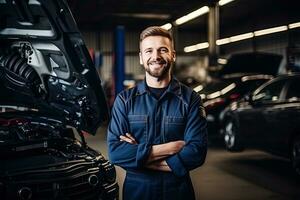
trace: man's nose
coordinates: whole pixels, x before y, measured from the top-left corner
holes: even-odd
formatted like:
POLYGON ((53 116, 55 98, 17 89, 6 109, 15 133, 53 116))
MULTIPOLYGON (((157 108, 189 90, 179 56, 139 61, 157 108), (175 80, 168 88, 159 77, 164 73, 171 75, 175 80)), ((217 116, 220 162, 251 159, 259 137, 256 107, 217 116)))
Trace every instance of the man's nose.
POLYGON ((157 51, 153 51, 152 58, 156 60, 160 59, 161 57, 161 56, 160 52, 156 50, 157 51))

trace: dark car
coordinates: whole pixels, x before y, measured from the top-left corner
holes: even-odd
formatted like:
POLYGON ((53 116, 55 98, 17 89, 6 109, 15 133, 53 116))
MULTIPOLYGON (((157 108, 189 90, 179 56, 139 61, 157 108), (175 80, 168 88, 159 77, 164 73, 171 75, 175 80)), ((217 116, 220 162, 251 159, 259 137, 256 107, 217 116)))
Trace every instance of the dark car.
POLYGON ((231 55, 228 60, 226 64, 222 67, 218 73, 220 75, 224 75, 236 73, 257 73, 264 74, 277 75, 277 74, 280 69, 280 64, 281 66, 283 56, 281 55, 271 53, 261 52, 246 52, 244 53, 236 53, 231 55))
POLYGON ((289 75, 282 75, 264 84, 253 92, 252 94, 241 100, 233 103, 225 109, 221 119, 223 124, 225 145, 228 150, 233 151, 243 150, 244 147, 249 147, 258 148, 285 157, 290 158, 297 172, 300 174, 300 90, 300 74, 291 74, 289 75))
POLYGON ((29 199, 43 200, 48 199, 90 199, 118 199, 118 188, 114 166, 99 153, 88 146, 84 139, 86 133, 95 134, 98 127, 108 119, 108 109, 100 80, 78 29, 66 3, 62 0, 17 0, 19 1, 5 0, 0 2, 0 196, 0 200, 29 199))
MULTIPOLYGON (((242 97, 246 94, 252 91, 262 84, 271 79, 274 76, 262 74, 253 74, 238 73, 234 74, 225 75, 219 79, 215 79, 210 83, 205 86, 202 90, 198 89, 198 93, 201 95, 203 102, 207 115, 208 127, 208 131, 211 138, 212 139, 218 138, 220 129, 219 115, 225 108, 227 106, 232 102, 242 97)), ((197 90, 197 87, 194 89, 197 90)))

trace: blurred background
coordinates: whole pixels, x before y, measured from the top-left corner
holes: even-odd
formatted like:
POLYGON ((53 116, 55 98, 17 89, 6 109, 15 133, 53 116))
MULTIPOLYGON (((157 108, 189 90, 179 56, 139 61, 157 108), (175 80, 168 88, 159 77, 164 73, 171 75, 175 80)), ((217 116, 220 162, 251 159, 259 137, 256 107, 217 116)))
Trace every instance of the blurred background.
MULTIPOLYGON (((174 73, 177 78, 200 94, 207 113, 209 140, 209 150, 206 165, 192 172, 193 183, 196 191, 197 199, 300 199, 300 183, 299 179, 300 169, 300 75, 300 22, 299 1, 293 0, 185 0, 145 0, 141 1, 133 0, 67 0, 74 17, 84 38, 96 68, 103 82, 109 104, 111 106, 117 93, 126 88, 131 87, 144 78, 144 71, 139 62, 139 34, 144 28, 154 25, 161 26, 171 31, 174 37, 177 57, 174 73)), ((93 146, 106 153, 105 127, 99 130, 102 134, 98 134, 97 138, 88 138, 93 146)), ((122 185, 124 171, 118 167, 119 181, 122 185)))

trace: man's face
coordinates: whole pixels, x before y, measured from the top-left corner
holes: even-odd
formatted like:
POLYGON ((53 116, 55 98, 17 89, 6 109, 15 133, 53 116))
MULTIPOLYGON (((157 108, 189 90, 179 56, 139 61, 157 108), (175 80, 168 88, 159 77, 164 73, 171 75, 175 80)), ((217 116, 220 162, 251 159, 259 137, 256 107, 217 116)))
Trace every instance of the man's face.
POLYGON ((167 37, 157 36, 147 36, 140 44, 140 63, 144 66, 146 73, 147 73, 151 76, 160 79, 162 79, 166 77, 170 74, 171 67, 175 60, 175 52, 172 46, 171 42, 167 37))

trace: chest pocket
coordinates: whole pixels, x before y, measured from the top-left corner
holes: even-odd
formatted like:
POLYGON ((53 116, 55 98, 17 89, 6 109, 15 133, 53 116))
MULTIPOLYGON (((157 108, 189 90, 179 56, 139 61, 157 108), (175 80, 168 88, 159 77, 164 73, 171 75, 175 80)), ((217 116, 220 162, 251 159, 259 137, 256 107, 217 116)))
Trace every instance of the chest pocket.
POLYGON ((128 117, 130 128, 130 132, 133 136, 136 139, 137 143, 143 143, 147 141, 147 137, 148 121, 148 116, 146 115, 128 115, 128 117))
POLYGON ((173 141, 178 140, 182 140, 184 139, 185 123, 185 119, 182 117, 169 116, 165 116, 164 119, 164 136, 165 142, 173 141))

